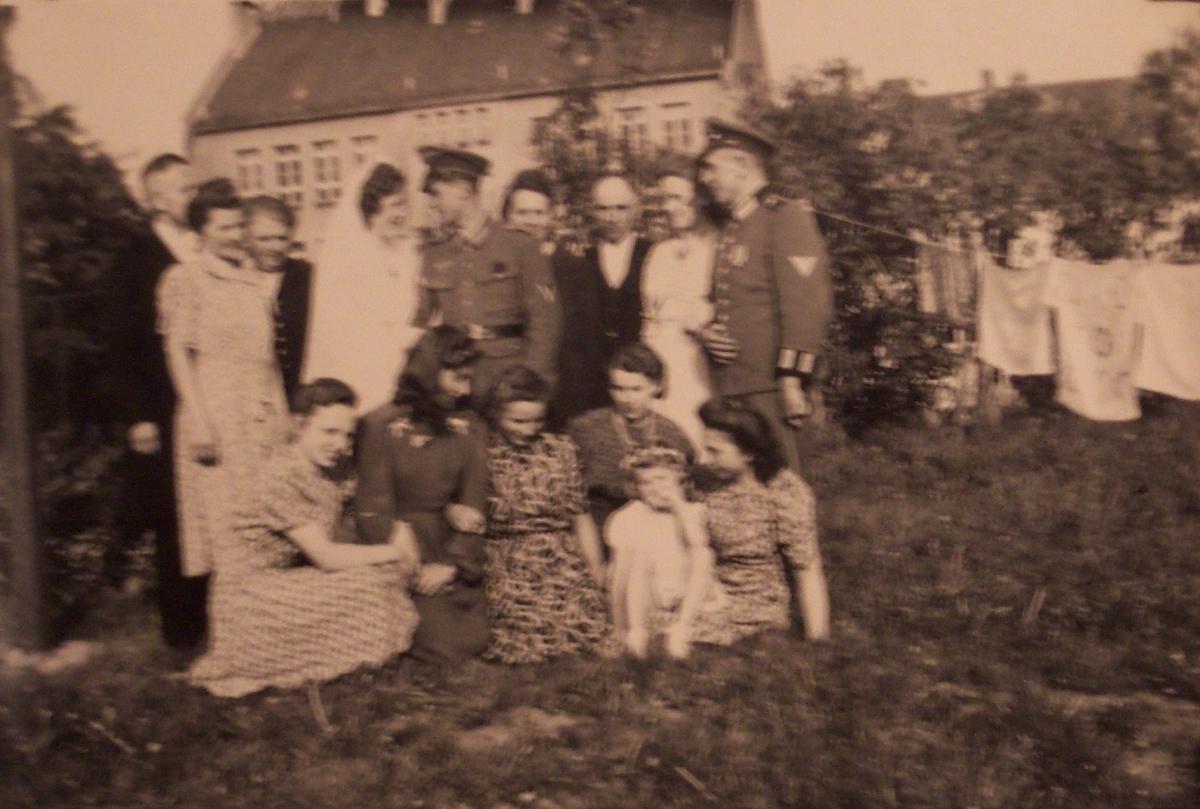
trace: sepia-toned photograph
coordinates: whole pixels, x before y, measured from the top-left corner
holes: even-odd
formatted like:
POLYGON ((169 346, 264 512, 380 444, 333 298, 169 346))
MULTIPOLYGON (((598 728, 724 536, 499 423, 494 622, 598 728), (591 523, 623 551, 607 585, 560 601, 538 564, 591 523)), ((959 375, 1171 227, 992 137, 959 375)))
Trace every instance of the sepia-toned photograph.
POLYGON ((16 809, 701 809, 1193 809, 1200 806, 1200 0, 0 0, 0 806, 16 809))

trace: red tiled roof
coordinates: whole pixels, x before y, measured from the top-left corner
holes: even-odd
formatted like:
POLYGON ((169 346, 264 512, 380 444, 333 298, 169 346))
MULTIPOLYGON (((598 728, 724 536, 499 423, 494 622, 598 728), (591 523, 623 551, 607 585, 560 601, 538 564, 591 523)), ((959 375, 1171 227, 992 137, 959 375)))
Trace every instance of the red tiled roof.
MULTIPOLYGON (((561 50, 565 29, 558 2, 541 0, 532 15, 518 15, 511 0, 458 0, 451 4, 446 24, 437 26, 427 23, 424 2, 395 3, 389 14, 375 19, 348 11, 336 22, 324 19, 285 20, 266 24, 246 54, 231 67, 192 129, 202 133, 486 99, 546 93, 568 87, 577 73, 561 50)), ((605 41, 589 71, 593 84, 622 84, 718 72, 729 45, 733 0, 647 0, 642 21, 617 43, 605 41)))

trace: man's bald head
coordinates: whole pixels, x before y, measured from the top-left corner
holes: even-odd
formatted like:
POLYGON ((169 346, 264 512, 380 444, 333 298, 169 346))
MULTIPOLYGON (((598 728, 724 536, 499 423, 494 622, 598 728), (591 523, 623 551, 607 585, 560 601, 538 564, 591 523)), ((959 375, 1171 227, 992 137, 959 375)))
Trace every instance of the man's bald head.
POLYGON ((636 192, 628 179, 618 175, 607 175, 597 180, 592 189, 593 214, 600 238, 611 243, 619 242, 629 234, 639 213, 639 203, 636 192))

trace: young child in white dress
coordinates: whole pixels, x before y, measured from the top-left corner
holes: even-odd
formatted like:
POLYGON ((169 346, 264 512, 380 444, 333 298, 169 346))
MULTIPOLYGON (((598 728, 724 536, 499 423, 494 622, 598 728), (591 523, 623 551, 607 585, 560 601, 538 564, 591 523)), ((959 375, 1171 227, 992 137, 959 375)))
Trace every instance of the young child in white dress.
POLYGON ((680 451, 664 447, 647 447, 632 452, 626 460, 635 477, 638 496, 613 513, 605 524, 604 535, 611 552, 610 595, 614 624, 628 653, 638 657, 646 657, 653 641, 662 634, 667 654, 675 658, 687 658, 693 642, 720 643, 722 593, 713 575, 713 555, 708 543, 704 504, 688 501, 684 489, 687 461, 680 451))

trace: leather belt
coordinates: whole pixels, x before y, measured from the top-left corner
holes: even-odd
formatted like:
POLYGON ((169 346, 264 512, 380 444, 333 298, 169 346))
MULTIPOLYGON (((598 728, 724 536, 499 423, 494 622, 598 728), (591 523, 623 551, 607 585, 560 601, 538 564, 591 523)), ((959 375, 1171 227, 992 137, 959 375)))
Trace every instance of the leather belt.
POLYGON ((525 324, 518 323, 493 326, 489 326, 473 323, 468 323, 462 326, 471 340, 481 341, 524 337, 526 330, 525 324))

